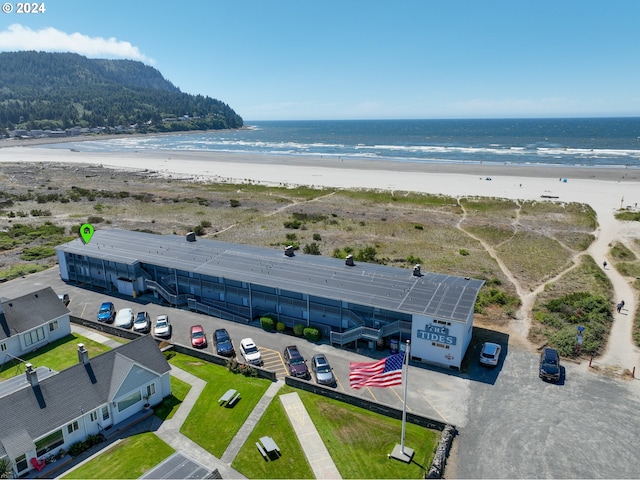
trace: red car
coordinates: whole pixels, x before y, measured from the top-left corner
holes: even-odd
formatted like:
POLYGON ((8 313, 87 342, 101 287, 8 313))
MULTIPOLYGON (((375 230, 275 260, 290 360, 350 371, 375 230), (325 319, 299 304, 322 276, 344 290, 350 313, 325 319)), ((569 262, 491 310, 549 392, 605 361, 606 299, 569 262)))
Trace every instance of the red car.
POLYGON ((191 331, 190 335, 191 339, 191 343, 194 348, 205 348, 207 345, 207 340, 204 331, 203 327, 200 325, 195 325, 191 327, 191 331))

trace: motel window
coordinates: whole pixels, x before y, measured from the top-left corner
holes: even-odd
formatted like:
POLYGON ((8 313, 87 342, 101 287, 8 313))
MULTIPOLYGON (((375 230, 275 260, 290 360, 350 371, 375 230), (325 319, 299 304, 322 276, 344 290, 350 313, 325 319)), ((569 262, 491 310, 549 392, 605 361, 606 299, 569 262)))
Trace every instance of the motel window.
POLYGON ((155 383, 151 383, 153 384, 147 385, 146 390, 146 396, 147 398, 155 394, 156 392, 155 383))
POLYGON ((27 462, 26 458, 26 454, 20 456, 15 459, 16 468, 18 472, 21 472, 26 469, 28 465, 27 462))
POLYGON ((49 331, 52 332, 58 329, 59 327, 58 321, 56 320, 55 320, 49 323, 49 331))
POLYGON ((41 341, 45 338, 44 330, 43 326, 29 332, 25 333, 23 337, 25 342, 25 345, 28 346, 32 345, 41 341))
POLYGON ((36 456, 40 457, 41 456, 47 453, 64 444, 64 439, 62 430, 58 430, 35 442, 36 450, 36 456))
POLYGON ((79 429, 79 426, 78 421, 75 421, 68 425, 67 426, 67 430, 69 434, 71 434, 79 429))
POLYGON ((102 409, 102 417, 103 421, 109 420, 110 416, 109 410, 108 406, 103 406, 102 409))
POLYGON ((96 411, 94 411, 90 413, 90 421, 93 422, 97 421, 98 417, 98 412, 96 411))

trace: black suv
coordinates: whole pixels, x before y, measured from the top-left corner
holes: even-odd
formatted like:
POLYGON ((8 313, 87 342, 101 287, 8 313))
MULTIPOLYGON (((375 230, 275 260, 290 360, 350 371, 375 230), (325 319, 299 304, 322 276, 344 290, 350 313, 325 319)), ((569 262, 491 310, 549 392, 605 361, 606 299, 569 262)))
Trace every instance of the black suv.
POLYGON ((284 361, 287 366, 290 375, 295 377, 307 379, 310 378, 309 371, 305 360, 300 353, 296 346, 289 346, 285 348, 283 353, 284 361))
POLYGON ((552 348, 544 348, 541 353, 539 369, 539 376, 541 379, 556 382, 560 382, 561 370, 560 361, 558 351, 552 348))
POLYGON ((229 335, 226 329, 218 329, 214 331, 213 338, 217 355, 228 357, 235 357, 235 352, 234 347, 229 335))

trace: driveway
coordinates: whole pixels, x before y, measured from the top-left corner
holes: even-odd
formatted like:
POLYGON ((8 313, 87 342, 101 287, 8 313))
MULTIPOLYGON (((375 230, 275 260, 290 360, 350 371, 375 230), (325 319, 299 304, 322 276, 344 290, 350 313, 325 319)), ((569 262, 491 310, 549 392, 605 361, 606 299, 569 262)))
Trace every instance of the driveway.
MULTIPOLYGON (((538 356, 537 351, 495 332, 497 341, 506 343, 503 360, 496 369, 480 367, 475 360, 477 348, 472 349, 468 369, 463 373, 422 366, 409 368, 407 410, 450 423, 459 429, 446 470, 446 478, 637 478, 640 467, 635 440, 640 429, 640 381, 608 378, 582 365, 565 363, 565 373, 559 386, 542 382, 537 375, 538 356)), ((212 348, 211 334, 217 328, 226 327, 237 348, 241 338, 251 337, 271 360, 279 375, 284 370, 279 357, 285 346, 296 343, 307 360, 317 353, 326 353, 338 381, 337 389, 400 408, 403 402, 403 387, 354 390, 349 389, 349 361, 371 361, 371 357, 356 352, 334 348, 326 344, 314 344, 303 339, 277 333, 264 332, 256 322, 244 325, 150 303, 144 300, 122 299, 67 285, 59 279, 58 270, 54 268, 0 285, 0 296, 11 298, 51 285, 57 293, 69 293, 71 297, 70 309, 74 315, 93 319, 101 302, 110 298, 118 308, 131 307, 134 311, 147 310, 152 318, 161 313, 168 313, 174 327, 172 341, 189 346, 189 326, 196 323, 202 324, 209 339, 209 352, 212 348)), ((377 359, 385 356, 387 352, 375 352, 377 359)))

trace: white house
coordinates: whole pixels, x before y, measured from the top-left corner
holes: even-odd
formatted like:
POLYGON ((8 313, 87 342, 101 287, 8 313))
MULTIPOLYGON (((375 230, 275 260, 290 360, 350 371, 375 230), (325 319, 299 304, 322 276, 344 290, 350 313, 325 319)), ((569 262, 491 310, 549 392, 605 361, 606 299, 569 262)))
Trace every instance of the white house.
POLYGON ((49 287, 12 299, 0 299, 0 365, 5 363, 68 335, 71 333, 69 310, 50 287, 49 287))
POLYGON ((57 454, 74 443, 85 439, 89 435, 107 431, 117 424, 142 411, 145 404, 156 405, 171 393, 169 365, 152 336, 147 335, 90 359, 83 344, 78 345, 78 363, 58 373, 42 367, 35 369, 27 363, 25 374, 0 383, 0 459, 7 458, 11 461, 16 478, 33 469, 32 458, 40 460, 51 454, 57 454))

